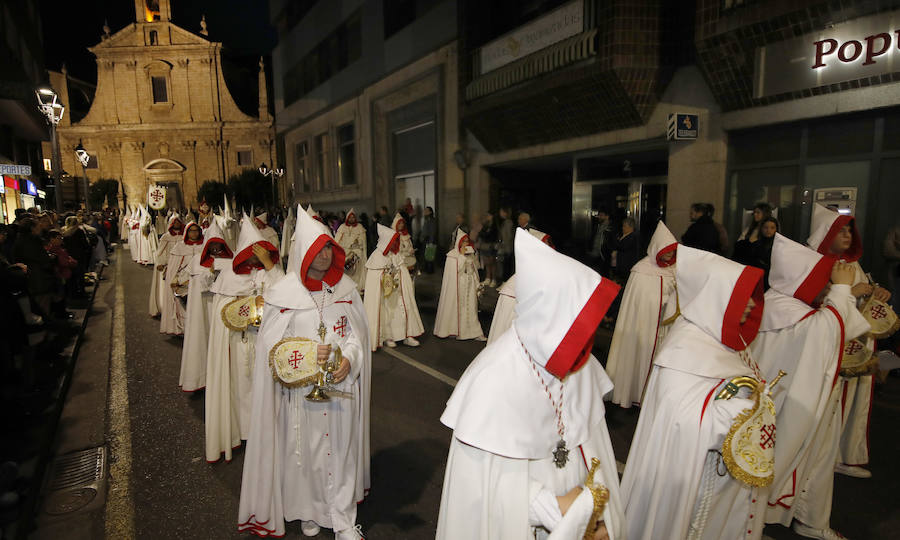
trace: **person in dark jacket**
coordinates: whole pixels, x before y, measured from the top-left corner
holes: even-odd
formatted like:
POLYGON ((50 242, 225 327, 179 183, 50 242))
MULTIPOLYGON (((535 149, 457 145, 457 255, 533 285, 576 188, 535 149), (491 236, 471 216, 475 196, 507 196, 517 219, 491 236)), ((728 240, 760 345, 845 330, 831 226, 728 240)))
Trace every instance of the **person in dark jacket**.
POLYGON ((708 212, 708 208, 706 204, 702 203, 695 203, 691 205, 690 216, 692 223, 685 232, 682 237, 682 244, 691 247, 719 254, 721 248, 720 235, 719 231, 708 212))
POLYGON ((630 217, 626 217, 622 223, 622 234, 616 241, 616 247, 614 255, 615 265, 614 273, 617 280, 623 283, 627 282, 631 269, 639 259, 639 244, 635 230, 635 220, 630 217))
POLYGON ((32 301, 32 307, 36 304, 41 316, 46 317, 50 316, 50 305, 55 285, 54 263, 52 257, 44 248, 44 243, 41 237, 37 235, 38 227, 37 222, 29 217, 20 221, 20 229, 13 252, 15 261, 27 265, 27 286, 29 295, 32 301))
POLYGON ((775 235, 779 230, 779 222, 773 217, 767 217, 762 220, 759 225, 759 235, 757 241, 752 244, 747 262, 744 263, 764 270, 764 286, 767 291, 769 287, 768 277, 771 265, 771 253, 775 235))
MULTIPOLYGON (((421 243, 426 247, 422 251, 424 257, 429 250, 436 251, 437 229, 436 221, 432 207, 428 206, 424 208, 421 230, 421 243), (429 248, 429 244, 434 245, 434 248, 429 248)), ((423 266, 426 273, 430 274, 434 273, 434 256, 431 261, 425 259, 423 266)))

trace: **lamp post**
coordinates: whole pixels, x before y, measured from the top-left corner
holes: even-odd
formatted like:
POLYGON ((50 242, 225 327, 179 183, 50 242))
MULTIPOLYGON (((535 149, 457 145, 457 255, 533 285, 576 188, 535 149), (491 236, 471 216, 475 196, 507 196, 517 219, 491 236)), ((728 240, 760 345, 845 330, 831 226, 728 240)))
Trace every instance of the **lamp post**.
POLYGON ((51 149, 51 174, 54 181, 54 195, 57 213, 62 215, 62 195, 60 171, 61 169, 61 160, 59 149, 56 127, 63 116, 65 107, 58 100, 58 96, 55 91, 48 87, 43 87, 36 90, 36 94, 38 101, 38 107, 40 111, 46 118, 50 127, 51 149))
POLYGON ((75 149, 75 153, 77 160, 81 163, 84 180, 85 212, 90 212, 89 199, 88 192, 89 184, 86 172, 86 168, 90 160, 90 156, 82 145, 80 140, 75 149))
POLYGON ((260 173, 264 176, 269 176, 271 179, 273 202, 273 207, 277 207, 277 200, 275 186, 275 177, 279 178, 283 176, 285 172, 283 168, 268 169, 268 168, 265 162, 263 162, 258 169, 260 173))

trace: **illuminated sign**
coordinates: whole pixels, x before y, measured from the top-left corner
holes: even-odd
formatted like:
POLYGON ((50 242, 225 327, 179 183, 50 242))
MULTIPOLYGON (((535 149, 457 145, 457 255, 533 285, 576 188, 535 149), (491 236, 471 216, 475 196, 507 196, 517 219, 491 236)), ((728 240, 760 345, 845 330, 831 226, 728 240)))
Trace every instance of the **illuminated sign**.
POLYGON ((26 191, 29 195, 36 196, 37 196, 37 191, 36 187, 31 181, 27 180, 25 180, 26 184, 26 191))
POLYGON ((699 116, 696 114, 674 113, 668 115, 667 128, 667 140, 697 140, 699 129, 699 116))
POLYGON ((18 181, 16 179, 9 176, 4 176, 4 185, 8 188, 18 191, 19 187, 18 181))
POLYGON ((45 199, 46 197, 46 193, 44 190, 38 189, 37 192, 37 196, 40 198, 45 199))
POLYGON ((27 176, 32 174, 32 168, 28 165, 0 164, 0 174, 4 174, 21 175, 27 176))
POLYGON ((900 10, 852 20, 796 38, 767 45, 757 48, 754 78, 754 97, 758 98, 819 87, 854 80, 875 77, 900 71, 900 63, 895 67, 894 62, 900 48, 900 10))

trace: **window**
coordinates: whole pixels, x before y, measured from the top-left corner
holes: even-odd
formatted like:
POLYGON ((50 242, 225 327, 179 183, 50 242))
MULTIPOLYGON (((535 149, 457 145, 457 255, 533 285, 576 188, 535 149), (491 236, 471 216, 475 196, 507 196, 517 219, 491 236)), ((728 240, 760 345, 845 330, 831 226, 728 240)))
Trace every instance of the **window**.
POLYGON ((283 86, 285 101, 288 105, 305 95, 340 72, 361 57, 362 41, 361 18, 358 10, 314 47, 310 51, 285 73, 283 86))
POLYGON ((97 154, 89 154, 89 157, 88 164, 83 168, 88 169, 98 169, 99 167, 97 154))
POLYGON ((296 145, 296 171, 294 181, 294 187, 295 193, 303 193, 311 191, 308 183, 307 172, 307 165, 309 153, 308 141, 302 141, 296 145))
POLYGON ((153 76, 151 79, 153 104, 168 102, 167 93, 167 82, 166 77, 160 76, 153 76))
POLYGON ((387 39, 414 21, 416 17, 415 0, 384 0, 384 38, 387 39))
POLYGON ((238 166, 248 167, 253 165, 252 154, 252 150, 248 149, 241 149, 237 151, 237 162, 238 166))
POLYGON ((341 186, 348 186, 356 184, 355 169, 355 150, 354 127, 353 122, 338 128, 338 170, 341 186))
POLYGON ((155 30, 151 30, 149 33, 149 43, 151 46, 156 45, 158 45, 158 32, 155 30))
POLYGON ((315 138, 316 160, 316 181, 315 190, 323 190, 330 187, 329 151, 328 146, 328 133, 322 133, 315 138))

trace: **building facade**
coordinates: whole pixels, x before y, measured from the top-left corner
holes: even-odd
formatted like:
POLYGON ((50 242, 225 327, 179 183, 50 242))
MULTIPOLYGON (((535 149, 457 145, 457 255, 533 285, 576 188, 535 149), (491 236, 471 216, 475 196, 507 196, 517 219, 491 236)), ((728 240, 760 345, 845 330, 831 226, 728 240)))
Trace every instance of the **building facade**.
POLYGON ((458 58, 456 41, 457 3, 451 0, 333 0, 313 2, 270 1, 271 19, 279 34, 279 44, 273 52, 273 79, 277 136, 283 147, 287 181, 295 201, 336 212, 354 207, 357 213, 370 212, 384 205, 394 212, 408 197, 414 206, 435 208, 441 226, 449 227, 454 215, 465 207, 464 174, 453 155, 460 150, 458 58))
MULTIPOLYGON (((241 112, 225 84, 221 55, 222 44, 208 39, 205 21, 201 21, 198 34, 171 23, 170 0, 134 0, 135 21, 112 35, 107 27, 100 42, 89 50, 97 57, 98 73, 97 89, 89 111, 83 119, 73 123, 64 117, 58 128, 63 170, 74 176, 87 176, 90 181, 106 178, 119 179, 129 202, 146 202, 148 186, 154 182, 168 187, 168 203, 175 208, 196 207, 197 190, 206 180, 223 181, 247 168, 257 168, 261 162, 275 163, 273 120, 269 112, 264 66, 260 59, 258 112, 255 116, 241 112), (76 161, 73 150, 80 142, 92 158, 85 169, 76 161)), ((51 83, 68 106, 68 78, 63 74, 51 72, 51 83)))
POLYGON ((603 207, 618 217, 634 216, 647 241, 657 220, 663 218, 679 238, 688 226, 691 202, 714 203, 716 220, 727 226, 733 242, 756 201, 767 201, 777 208, 784 234, 803 241, 808 234, 812 203, 832 204, 856 216, 865 242, 864 267, 873 269, 876 279, 885 280, 880 244, 893 219, 890 209, 899 199, 897 126, 900 121, 900 68, 896 66, 900 2, 736 0, 698 0, 694 2, 664 2, 656 0, 547 0, 530 2, 461 0, 459 43, 461 95, 460 114, 469 166, 464 180, 471 209, 478 212, 506 205, 532 213, 535 225, 554 234, 569 252, 582 255, 591 244, 592 213, 603 207), (679 113, 696 121, 691 140, 669 140, 670 122, 679 113))

